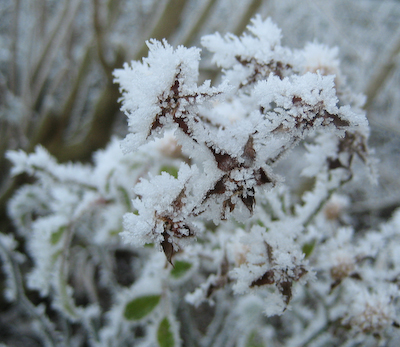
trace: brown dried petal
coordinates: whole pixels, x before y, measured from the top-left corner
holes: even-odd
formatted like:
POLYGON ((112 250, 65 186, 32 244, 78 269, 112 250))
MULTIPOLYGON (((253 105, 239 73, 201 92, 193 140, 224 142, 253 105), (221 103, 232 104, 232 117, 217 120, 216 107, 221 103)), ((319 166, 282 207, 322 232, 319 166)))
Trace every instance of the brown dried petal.
POLYGON ((284 296, 284 300, 287 305, 290 301, 292 296, 292 281, 285 281, 280 283, 279 282, 278 288, 280 293, 284 296))
POLYGON ((269 178, 263 168, 259 168, 258 170, 254 172, 254 177, 256 181, 257 186, 263 185, 268 183, 272 183, 274 181, 270 178, 269 178))
POLYGON ((251 214, 253 211, 255 203, 255 199, 254 196, 249 196, 248 194, 245 198, 242 194, 241 199, 242 201, 249 211, 251 214))
POLYGON ((339 159, 328 159, 328 164, 329 170, 333 170, 339 168, 345 168, 343 164, 341 163, 339 159))
POLYGON ((172 260, 173 255, 176 253, 171 242, 169 242, 169 239, 170 237, 167 232, 163 232, 162 236, 163 234, 164 239, 161 244, 162 247, 168 261, 171 265, 173 265, 172 260))
POLYGON ((219 153, 216 153, 214 149, 212 149, 213 154, 217 163, 218 168, 223 171, 226 172, 232 171, 235 168, 240 167, 239 163, 237 159, 232 157, 228 154, 227 153, 223 154, 219 153))
POLYGON ((332 114, 329 114, 330 119, 331 118, 334 125, 339 128, 342 127, 346 127, 350 126, 350 124, 348 120, 342 119, 336 115, 332 114))
POLYGON ((252 166, 255 158, 256 156, 256 152, 253 146, 254 141, 252 136, 249 136, 249 138, 247 142, 244 147, 244 152, 243 150, 242 158, 244 159, 244 163, 243 166, 247 168, 252 166))
POLYGON ((172 204, 174 208, 175 211, 180 211, 182 208, 184 204, 182 201, 182 199, 186 197, 185 188, 183 188, 175 200, 174 200, 172 204))
POLYGON ((215 194, 219 195, 225 193, 226 190, 225 183, 226 176, 224 176, 219 180, 218 180, 213 189, 209 190, 206 195, 206 199, 207 198, 211 195, 215 194))
POLYGON ((250 287, 260 286, 265 285, 269 285, 275 283, 274 275, 274 271, 272 270, 268 270, 263 276, 256 280, 251 283, 250 287))

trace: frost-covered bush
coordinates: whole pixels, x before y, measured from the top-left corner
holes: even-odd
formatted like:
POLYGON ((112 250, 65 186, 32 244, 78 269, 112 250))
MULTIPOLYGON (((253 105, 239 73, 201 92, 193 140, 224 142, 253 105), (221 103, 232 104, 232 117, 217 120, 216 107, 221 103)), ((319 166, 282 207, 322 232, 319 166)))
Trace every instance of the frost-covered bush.
POLYGON ((172 47, 165 41, 149 40, 149 56, 113 72, 122 93, 122 109, 128 117, 129 134, 122 142, 115 137, 107 148, 96 153, 92 165, 59 164, 40 146, 30 155, 21 151, 7 152, 15 174, 25 173, 36 178, 33 184, 23 186, 9 203, 9 213, 27 250, 28 259, 18 252, 16 240, 4 234, 0 240, 4 271, 7 275, 6 299, 16 302, 29 313, 33 329, 46 345, 137 346, 355 346, 396 345, 398 323, 400 211, 376 230, 360 231, 355 228, 352 217, 346 210, 351 202, 344 189, 352 182, 356 162, 375 175, 367 144, 369 128, 362 106, 365 99, 350 89, 340 71, 336 50, 313 42, 300 51, 281 46, 281 31, 270 21, 255 17, 243 36, 213 34, 202 38, 202 45, 213 54, 213 61, 223 72, 223 79, 214 87, 208 80, 198 86, 200 50, 196 48, 172 47), (42 305, 34 306, 26 295, 36 290, 43 299, 42 305), (21 278, 19 268, 25 262, 32 266, 26 278, 21 278))

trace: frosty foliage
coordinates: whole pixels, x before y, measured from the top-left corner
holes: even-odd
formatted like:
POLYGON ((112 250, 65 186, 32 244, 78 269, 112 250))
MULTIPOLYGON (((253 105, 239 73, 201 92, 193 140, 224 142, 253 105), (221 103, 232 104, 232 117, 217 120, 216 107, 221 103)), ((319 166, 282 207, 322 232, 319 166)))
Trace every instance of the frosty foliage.
MULTIPOLYGON (((360 97, 352 92, 341 74, 336 50, 314 43, 299 51, 281 46, 281 32, 270 19, 263 20, 257 15, 243 36, 213 34, 202 38, 202 45, 213 53, 213 62, 222 69, 223 77, 219 86, 212 86, 209 80, 198 86, 200 53, 198 48, 173 47, 166 41, 149 40, 149 56, 114 71, 115 81, 120 85, 122 108, 128 119, 129 133, 124 140, 113 139, 106 149, 96 152, 92 165, 58 164, 42 146, 30 154, 14 151, 7 152, 15 175, 25 173, 35 178, 35 182, 20 189, 9 202, 9 213, 28 251, 33 266, 25 281, 27 288, 49 299, 50 309, 77 326, 77 336, 95 346, 359 346, 389 345, 398 338, 398 326, 400 211, 377 231, 358 232, 344 212, 350 200, 339 190, 353 178, 353 162, 357 160, 372 168, 367 145, 369 129, 360 97), (281 167, 292 167, 296 175, 288 175, 286 182, 281 167)), ((24 260, 16 252, 16 240, 0 234, 0 253, 7 279, 6 299, 25 302, 26 297, 16 289, 19 284, 17 263, 24 260)), ((48 345, 61 345, 52 328, 64 334, 62 321, 55 328, 37 313, 38 329, 48 345)))

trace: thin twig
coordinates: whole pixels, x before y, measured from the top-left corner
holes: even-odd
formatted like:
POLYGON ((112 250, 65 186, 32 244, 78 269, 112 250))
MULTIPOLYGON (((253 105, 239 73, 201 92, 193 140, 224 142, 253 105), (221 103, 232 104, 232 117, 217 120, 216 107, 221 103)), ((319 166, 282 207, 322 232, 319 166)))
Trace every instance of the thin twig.
POLYGON ((37 77, 41 68, 45 61, 45 57, 48 55, 51 48, 55 39, 59 32, 61 27, 65 20, 69 5, 70 1, 65 1, 63 9, 58 11, 58 14, 56 18, 54 18, 54 23, 51 29, 50 28, 50 33, 46 41, 40 54, 33 65, 31 71, 30 81, 34 81, 37 77))
POLYGON ((10 85, 9 87, 11 91, 15 94, 17 94, 17 78, 18 80, 17 71, 17 49, 19 41, 19 34, 18 36, 19 24, 20 0, 16 0, 14 10, 14 17, 12 31, 11 50, 10 71, 10 77, 9 81, 10 85))
POLYGON ((190 46, 190 45, 205 23, 207 19, 210 15, 216 4, 216 0, 208 0, 201 3, 201 8, 194 13, 191 17, 189 22, 188 27, 183 30, 178 31, 178 32, 174 39, 175 43, 183 44, 185 46, 190 46))
POLYGON ((365 91, 367 98, 364 108, 366 110, 370 109, 371 106, 384 85, 388 78, 393 75, 392 73, 396 67, 397 63, 397 58, 400 53, 400 27, 399 27, 395 36, 395 39, 388 46, 388 51, 384 57, 383 62, 376 68, 375 72, 368 85, 365 91))
POLYGON ((101 23, 100 22, 100 8, 99 0, 93 0, 93 23, 96 42, 97 53, 101 64, 108 80, 112 81, 113 78, 112 73, 112 66, 108 63, 104 53, 105 48, 104 41, 104 31, 101 23))
POLYGON ((41 68, 37 71, 37 78, 34 78, 32 87, 33 93, 32 104, 34 108, 38 101, 49 75, 53 63, 61 46, 65 40, 65 38, 68 34, 75 18, 77 12, 82 0, 71 0, 73 4, 69 7, 59 31, 55 37, 51 46, 51 49, 48 53, 44 58, 43 64, 41 64, 41 68))
MULTIPOLYGON (((164 38, 169 38, 169 37, 179 25, 181 17, 181 14, 187 2, 184 0, 169 0, 165 2, 161 12, 160 9, 161 6, 157 5, 157 11, 155 15, 153 15, 153 22, 151 25, 150 30, 143 30, 145 37, 141 38, 141 42, 150 38, 154 38, 160 40, 164 38)), ((147 50, 148 50, 146 45, 143 45, 140 50, 136 54, 135 59, 138 59, 146 55, 147 50)), ((148 25, 146 22, 146 26, 148 25)))
POLYGON ((236 35, 240 35, 244 31, 250 20, 258 10, 262 3, 262 0, 252 0, 247 6, 246 10, 243 14, 240 21, 236 26, 234 32, 236 35))

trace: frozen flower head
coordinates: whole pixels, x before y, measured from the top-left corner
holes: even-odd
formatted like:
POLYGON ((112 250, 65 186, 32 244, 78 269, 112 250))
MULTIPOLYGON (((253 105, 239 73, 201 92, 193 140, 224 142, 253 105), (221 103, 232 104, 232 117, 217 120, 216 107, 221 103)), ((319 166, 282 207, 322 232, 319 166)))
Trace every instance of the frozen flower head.
POLYGON ((348 197, 335 194, 334 193, 326 205, 324 209, 324 215, 327 220, 338 220, 346 207, 348 207, 349 203, 349 201, 348 197))
POLYGON ((253 226, 250 234, 242 237, 243 248, 239 252, 235 254, 235 259, 239 265, 230 272, 230 276, 235 282, 233 289, 236 294, 241 294, 268 289, 269 293, 268 301, 269 307, 265 314, 270 315, 280 314, 285 311, 294 293, 293 286, 295 282, 305 283, 306 280, 312 277, 302 254, 294 247, 289 238, 283 236, 284 232, 284 225, 279 225, 276 230, 270 230, 268 235, 261 226, 253 226))
POLYGON ((164 252, 170 262, 172 255, 190 241, 195 235, 196 227, 190 220, 190 203, 186 203, 189 198, 187 188, 190 183, 190 179, 197 173, 197 166, 190 167, 182 163, 177 179, 165 172, 162 175, 153 177, 149 180, 142 179, 140 183, 136 185, 135 191, 138 195, 143 197, 142 200, 137 199, 133 202, 140 214, 128 213, 124 215, 124 225, 125 231, 120 234, 125 241, 137 246, 143 245, 147 243, 156 243, 164 252), (169 189, 159 189, 165 185, 169 189))
POLYGON ((395 313, 389 293, 382 290, 378 293, 370 293, 364 290, 353 296, 354 301, 350 306, 346 316, 343 320, 343 325, 349 325, 355 332, 370 333, 380 333, 392 325, 395 320, 395 313))
MULTIPOLYGON (((135 62, 113 72, 123 94, 122 109, 128 117, 130 132, 121 145, 125 152, 134 151, 144 144, 173 132, 174 140, 164 147, 165 153, 171 157, 179 155, 179 149, 192 160, 187 160, 188 165, 199 165, 199 173, 186 182, 178 176, 177 180, 165 175, 160 178, 152 178, 146 185, 143 180, 136 188, 137 199, 135 204, 140 216, 132 215, 125 216, 125 231, 130 230, 139 246, 147 242, 163 243, 164 252, 167 246, 177 251, 185 233, 194 236, 189 220, 201 218, 218 224, 231 216, 245 223, 254 212, 257 192, 274 188, 281 179, 273 173, 273 166, 302 140, 318 131, 345 137, 350 144, 339 147, 338 141, 332 144, 331 152, 343 151, 346 161, 337 159, 332 165, 332 170, 338 167, 347 170, 353 154, 353 132, 366 122, 365 115, 353 112, 350 107, 340 105, 335 89, 334 76, 325 76, 315 71, 299 74, 303 69, 300 59, 293 59, 294 52, 280 44, 281 32, 269 19, 264 21, 257 15, 245 34, 239 38, 231 34, 222 38, 219 34, 205 36, 202 41, 203 45, 214 54, 214 62, 224 69, 224 82, 217 87, 211 87, 209 80, 197 86, 200 51, 195 48, 178 47, 174 49, 165 41, 148 41, 149 55, 140 62, 135 62), (230 118, 232 114, 238 119, 233 123, 230 118), (156 195, 153 188, 156 184, 156 195)), ((319 47, 321 64, 314 63, 310 65, 321 67, 322 63, 333 67, 338 66, 332 52, 318 46, 310 46, 303 55, 312 57, 319 47)), ((288 274, 289 281, 300 279, 302 271, 300 264, 294 275, 288 274)), ((326 161, 325 154, 319 160, 326 161)))
POLYGON ((250 247, 248 245, 238 244, 237 244, 235 249, 234 251, 234 255, 235 265, 237 266, 241 266, 241 265, 246 263, 247 253, 251 252, 250 251, 250 247))
POLYGON ((238 267, 243 264, 247 263, 247 255, 251 250, 251 246, 248 242, 247 244, 243 242, 247 235, 243 229, 238 228, 234 231, 234 235, 230 239, 226 246, 228 260, 233 263, 238 267))
POLYGON ((245 33, 239 38, 231 34, 226 35, 222 38, 219 33, 202 37, 202 45, 210 51, 214 53, 213 61, 219 66, 226 68, 231 68, 240 62, 248 61, 252 59, 264 62, 269 63, 275 49, 281 50, 280 42, 281 38, 281 30, 269 18, 263 21, 260 15, 251 20, 252 24, 247 27, 250 34, 245 33))
POLYGON ((267 78, 271 73, 282 78, 288 75, 293 66, 293 57, 290 50, 280 45, 281 37, 281 31, 270 19, 262 20, 260 16, 256 16, 248 27, 248 33, 245 33, 239 38, 229 33, 223 37, 218 33, 211 35, 204 36, 201 41, 203 46, 207 48, 210 52, 214 53, 213 60, 216 64, 224 69, 224 77, 228 80, 230 84, 240 88, 252 86, 256 82, 267 78))
POLYGON ((165 41, 161 42, 152 39, 147 44, 149 48, 149 55, 141 62, 132 62, 131 65, 125 64, 123 69, 114 70, 115 81, 120 84, 120 89, 123 94, 123 105, 121 109, 125 112, 128 118, 130 132, 121 146, 125 152, 133 151, 155 136, 160 137, 161 129, 168 128, 168 120, 182 112, 189 102, 187 98, 183 102, 177 103, 178 96, 182 93, 186 95, 191 94, 195 89, 198 76, 198 68, 200 56, 200 50, 196 48, 187 48, 180 46, 175 49, 165 41))
POLYGON ((339 250, 331 255, 331 260, 332 266, 330 270, 330 274, 332 278, 337 281, 343 279, 347 277, 354 272, 355 268, 355 260, 353 256, 346 250, 339 250))
POLYGON ((340 72, 339 71, 339 61, 337 57, 338 53, 338 48, 330 48, 324 45, 319 44, 315 43, 308 43, 303 51, 304 60, 304 67, 305 71, 315 73, 318 71, 322 75, 333 75, 337 76, 340 72))
POLYGON ((324 259, 323 264, 330 265, 338 263, 338 259, 345 259, 349 257, 353 257, 355 252, 354 247, 352 243, 354 232, 353 228, 345 227, 337 229, 330 239, 325 242, 321 249, 321 260, 324 259))

